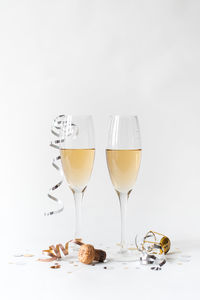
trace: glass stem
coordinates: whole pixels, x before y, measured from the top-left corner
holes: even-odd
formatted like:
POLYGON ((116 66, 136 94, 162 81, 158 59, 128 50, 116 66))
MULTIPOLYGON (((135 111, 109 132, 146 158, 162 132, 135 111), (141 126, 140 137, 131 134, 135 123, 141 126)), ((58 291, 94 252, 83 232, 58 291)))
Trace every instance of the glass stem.
POLYGON ((121 215, 121 244, 120 242, 121 248, 121 252, 126 252, 127 250, 126 233, 126 214, 127 208, 128 194, 126 193, 120 193, 118 194, 119 196, 120 207, 121 215))
POLYGON ((82 209, 82 204, 83 192, 74 192, 75 208, 75 234, 74 238, 77 239, 81 239, 81 225, 82 209))

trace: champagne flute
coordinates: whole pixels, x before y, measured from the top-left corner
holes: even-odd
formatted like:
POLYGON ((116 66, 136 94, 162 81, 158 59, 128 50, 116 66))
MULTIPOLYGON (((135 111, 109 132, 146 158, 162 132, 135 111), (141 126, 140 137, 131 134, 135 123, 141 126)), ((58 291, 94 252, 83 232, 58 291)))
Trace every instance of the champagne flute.
POLYGON ((82 239, 81 228, 81 213, 82 199, 92 172, 95 154, 94 137, 94 130, 93 121, 91 116, 82 116, 66 115, 63 124, 60 134, 60 151, 62 167, 67 183, 73 194, 75 203, 75 228, 74 239, 79 241, 82 239))
POLYGON ((120 207, 121 213, 121 236, 120 251, 115 255, 114 259, 118 261, 129 261, 133 260, 133 253, 131 253, 127 250, 126 233, 126 218, 127 202, 136 180, 138 173, 140 165, 141 157, 141 144, 139 126, 138 120, 137 116, 130 115, 126 116, 115 115, 110 117, 109 124, 108 138, 107 145, 106 154, 107 164, 111 180, 115 190, 119 198, 120 207))

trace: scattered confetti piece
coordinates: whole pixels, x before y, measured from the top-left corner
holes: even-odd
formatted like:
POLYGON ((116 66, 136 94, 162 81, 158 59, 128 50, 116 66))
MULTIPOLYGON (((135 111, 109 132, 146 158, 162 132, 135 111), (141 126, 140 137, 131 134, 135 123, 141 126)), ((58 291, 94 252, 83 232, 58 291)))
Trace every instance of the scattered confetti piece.
POLYGON ((74 267, 77 267, 79 265, 75 264, 74 263, 74 267))
POLYGON ((61 267, 61 265, 57 264, 54 265, 49 268, 56 269, 57 269, 61 267))
POLYGON ((128 269, 128 267, 124 267, 124 269, 128 269))
POLYGON ((31 254, 25 254, 22 256, 27 257, 33 257, 35 255, 31 254))
POLYGON ((12 256, 16 257, 20 257, 25 256, 21 253, 17 253, 12 256))
POLYGON ((127 249, 132 251, 134 250, 136 250, 138 249, 134 247, 131 247, 127 249))
POLYGON ((151 270, 155 270, 156 271, 161 270, 161 267, 157 266, 159 267, 151 267, 151 270))
POLYGON ((179 257, 180 261, 183 262, 189 262, 191 261, 186 258, 179 257))
POLYGON ((188 259, 192 257, 189 255, 181 255, 182 258, 188 258, 188 259))
POLYGON ((169 253, 167 253, 168 257, 170 255, 178 254, 182 252, 179 250, 175 250, 177 251, 172 251, 169 253))
POLYGON ((20 262, 16 262, 13 264, 20 265, 26 265, 26 263, 24 262, 22 262, 18 261, 20 262))

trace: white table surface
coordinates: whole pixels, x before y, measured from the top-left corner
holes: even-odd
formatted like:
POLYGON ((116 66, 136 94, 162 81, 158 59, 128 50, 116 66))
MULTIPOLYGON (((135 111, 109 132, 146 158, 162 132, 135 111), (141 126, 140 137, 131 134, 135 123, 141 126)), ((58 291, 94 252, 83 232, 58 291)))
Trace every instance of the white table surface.
POLYGON ((39 262, 36 258, 41 257, 39 245, 34 249, 23 250, 22 253, 30 253, 36 256, 26 258, 22 257, 17 258, 13 256, 16 252, 11 253, 5 257, 1 266, 1 271, 2 275, 1 282, 2 284, 1 289, 2 299, 95 299, 122 299, 126 298, 135 299, 189 299, 190 296, 194 299, 199 299, 200 283, 200 260, 199 256, 200 252, 200 243, 186 241, 173 243, 171 251, 176 253, 167 256, 167 262, 163 267, 161 271, 153 271, 148 267, 141 266, 138 262, 125 264, 119 263, 110 263, 100 264, 93 266, 87 266, 80 263, 75 263, 77 266, 68 262, 72 260, 69 255, 66 260, 60 262, 62 268, 58 269, 51 269, 50 266, 54 263, 39 262), (106 265, 107 269, 103 269, 106 265), (17 262, 23 264, 16 264, 17 262))

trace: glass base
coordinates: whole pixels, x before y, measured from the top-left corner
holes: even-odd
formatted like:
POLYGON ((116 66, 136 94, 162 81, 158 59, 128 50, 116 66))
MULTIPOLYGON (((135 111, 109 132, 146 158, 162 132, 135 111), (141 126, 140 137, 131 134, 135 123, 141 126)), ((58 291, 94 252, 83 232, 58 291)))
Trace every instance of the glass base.
POLYGON ((78 254, 80 248, 80 245, 78 245, 74 243, 73 242, 70 246, 70 249, 69 250, 71 254, 79 255, 78 254))
POLYGON ((139 260, 139 253, 138 251, 134 249, 135 250, 124 250, 122 249, 117 251, 117 248, 114 252, 114 250, 109 253, 108 252, 108 257, 110 261, 123 262, 138 262, 139 260))
POLYGON ((67 261, 71 263, 75 263, 79 262, 78 255, 78 254, 80 247, 79 245, 72 243, 69 244, 68 255, 64 256, 62 256, 61 260, 63 261, 67 261))

